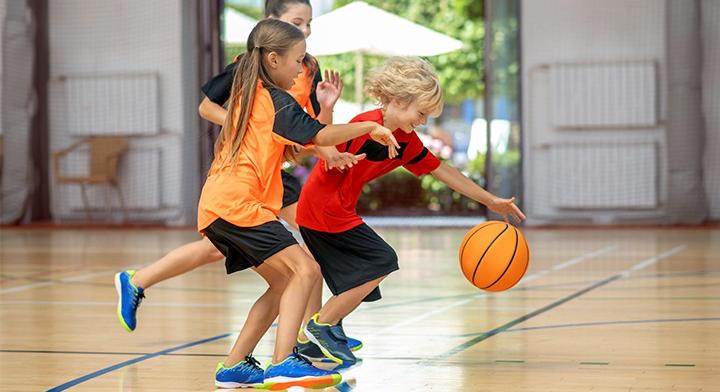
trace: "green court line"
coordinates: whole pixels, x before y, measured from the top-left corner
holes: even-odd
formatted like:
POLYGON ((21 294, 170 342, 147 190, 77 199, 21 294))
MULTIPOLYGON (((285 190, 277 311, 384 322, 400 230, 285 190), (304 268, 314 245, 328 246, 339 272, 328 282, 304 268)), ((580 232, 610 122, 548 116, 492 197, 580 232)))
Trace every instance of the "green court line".
POLYGON ((581 362, 578 364, 583 365, 609 365, 609 362, 594 362, 588 361, 586 362, 581 362))
POLYGON ((664 366, 669 367, 695 367, 695 364, 682 364, 669 363, 664 365, 664 366))

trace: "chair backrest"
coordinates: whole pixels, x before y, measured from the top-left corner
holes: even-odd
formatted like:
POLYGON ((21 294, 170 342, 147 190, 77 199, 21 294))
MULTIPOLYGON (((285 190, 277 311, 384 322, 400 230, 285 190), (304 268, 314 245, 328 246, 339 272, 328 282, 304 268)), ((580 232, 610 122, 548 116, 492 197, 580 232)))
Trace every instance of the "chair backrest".
POLYGON ((89 137, 87 141, 90 147, 90 176, 94 178, 102 178, 112 182, 116 182, 119 158, 128 148, 128 140, 124 137, 89 137))

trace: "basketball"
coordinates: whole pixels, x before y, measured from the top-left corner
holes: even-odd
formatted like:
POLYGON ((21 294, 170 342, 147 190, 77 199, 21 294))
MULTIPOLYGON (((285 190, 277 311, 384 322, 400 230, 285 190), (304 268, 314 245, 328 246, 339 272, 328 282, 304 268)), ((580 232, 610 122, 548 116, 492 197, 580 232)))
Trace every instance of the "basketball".
POLYGON ((529 265, 529 248, 521 231, 509 223, 497 221, 489 221, 476 226, 466 234, 460 246, 459 251, 460 266, 463 273, 469 282, 480 289, 494 292, 506 290, 516 285, 524 275, 529 265))

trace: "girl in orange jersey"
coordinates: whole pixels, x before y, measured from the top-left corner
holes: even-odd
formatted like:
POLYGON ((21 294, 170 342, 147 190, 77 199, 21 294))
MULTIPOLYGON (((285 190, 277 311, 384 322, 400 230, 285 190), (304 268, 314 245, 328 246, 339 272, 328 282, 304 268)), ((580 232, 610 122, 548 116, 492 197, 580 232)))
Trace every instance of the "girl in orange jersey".
MULTIPOLYGON (((332 112, 343 86, 337 73, 325 71, 325 81, 322 80, 320 68, 315 58, 307 54, 303 62, 303 71, 295 80, 295 85, 288 91, 308 113, 323 123, 332 123, 332 112)), ((221 126, 228 111, 223 106, 229 98, 233 75, 237 60, 226 67, 224 71, 203 85, 202 89, 206 96, 199 107, 200 116, 221 126)), ((307 38, 311 33, 312 9, 308 0, 267 0, 265 8, 265 17, 278 19, 292 24, 299 28, 307 38)), ((301 187, 300 181, 283 170, 282 175, 284 192, 282 208, 279 217, 297 230, 295 219, 301 187)), ((358 162, 356 155, 348 153, 339 153, 335 147, 315 147, 314 151, 328 168, 337 168, 341 170, 351 167, 358 162)), ((322 280, 319 280, 313 288, 304 319, 306 322, 322 304, 322 280)), ((152 279, 163 273, 163 268, 155 268, 150 267, 138 272, 135 277, 144 289, 148 287, 141 284, 156 283, 152 279)), ((196 266, 190 261, 182 261, 169 255, 165 265, 174 263, 179 274, 196 266)), ((200 253, 207 255, 215 250, 208 241, 199 240, 195 248, 204 250, 200 253)), ((348 336, 348 346, 351 351, 360 350, 363 342, 348 336)), ((208 257, 200 261, 204 264, 222 259, 220 254, 212 258, 208 257)), ((319 352, 307 353, 309 358, 322 360, 323 356, 319 352)), ((306 340, 301 332, 299 342, 306 340)), ((169 266, 166 271, 171 272, 173 268, 169 266)), ((156 263, 161 267, 163 263, 156 263)))

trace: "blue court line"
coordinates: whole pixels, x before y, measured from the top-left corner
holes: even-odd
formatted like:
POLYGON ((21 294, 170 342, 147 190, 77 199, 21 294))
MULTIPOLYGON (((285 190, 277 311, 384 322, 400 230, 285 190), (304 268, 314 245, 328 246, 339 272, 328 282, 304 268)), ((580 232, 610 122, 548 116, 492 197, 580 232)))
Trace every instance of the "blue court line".
MULTIPOLYGON (((152 353, 144 352, 113 352, 91 351, 74 351, 52 350, 35 350, 29 349, 25 350, 13 349, 0 349, 0 353, 38 354, 49 354, 72 355, 103 355, 108 356, 112 355, 117 356, 129 356, 148 355, 152 353)), ((199 357, 226 357, 228 354, 197 353, 167 353, 161 355, 170 356, 199 357)))
POLYGON ((429 360, 441 360, 447 358, 465 350, 489 338, 507 330, 518 324, 538 315, 550 310, 595 289, 610 283, 623 277, 623 275, 619 274, 605 279, 572 294, 534 311, 525 315, 515 319, 494 329, 484 333, 468 341, 457 346, 442 354, 433 357, 429 360))
MULTIPOLYGON (((636 320, 624 320, 576 323, 549 325, 530 327, 512 328, 505 331, 503 333, 551 329, 566 328, 587 327, 613 325, 638 324, 664 323, 683 322, 710 321, 720 321, 720 317, 712 317, 708 318, 692 318, 670 319, 658 319, 636 320)), ((458 337, 464 337, 481 336, 486 332, 480 332, 478 333, 471 333, 458 335, 458 337)))
POLYGON ((113 371, 142 361, 183 349, 206 343, 225 338, 232 335, 232 333, 227 333, 187 343, 156 352, 148 354, 119 363, 88 374, 47 390, 47 392, 64 391, 79 384, 92 379, 113 371))

